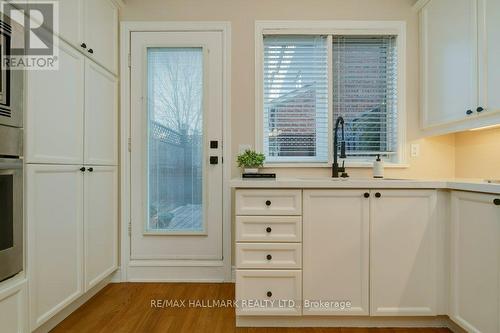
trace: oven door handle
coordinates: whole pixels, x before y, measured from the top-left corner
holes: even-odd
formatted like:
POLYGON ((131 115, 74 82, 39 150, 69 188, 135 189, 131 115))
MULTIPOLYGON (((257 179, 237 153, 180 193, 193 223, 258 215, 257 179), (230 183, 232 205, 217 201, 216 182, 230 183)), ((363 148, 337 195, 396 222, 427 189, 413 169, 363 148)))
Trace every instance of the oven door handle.
POLYGON ((22 169, 23 165, 23 161, 22 159, 14 158, 0 158, 0 170, 13 169, 22 169))

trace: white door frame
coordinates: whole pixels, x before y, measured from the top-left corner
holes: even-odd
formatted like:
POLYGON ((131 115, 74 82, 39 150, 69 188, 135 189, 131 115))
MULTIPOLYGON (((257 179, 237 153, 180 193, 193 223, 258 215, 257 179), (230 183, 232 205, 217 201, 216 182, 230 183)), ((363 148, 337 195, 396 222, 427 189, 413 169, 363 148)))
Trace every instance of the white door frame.
POLYGON ((229 22, 196 22, 184 21, 180 22, 164 21, 125 21, 121 23, 120 50, 120 126, 121 130, 120 137, 120 181, 121 185, 120 196, 121 256, 120 261, 121 281, 208 281, 219 282, 232 281, 231 266, 231 191, 229 185, 231 174, 230 114, 231 78, 231 27, 229 22), (131 174, 130 161, 131 155, 129 150, 130 126, 130 72, 129 61, 131 32, 148 32, 146 31, 179 32, 214 31, 221 32, 223 37, 223 143, 222 147, 223 165, 223 182, 222 186, 223 194, 223 261, 206 261, 202 263, 198 261, 180 260, 169 262, 156 262, 140 265, 147 270, 153 270, 159 266, 170 266, 175 273, 175 267, 194 267, 187 276, 175 274, 171 277, 146 279, 137 280, 129 275, 130 251, 130 241, 129 228, 131 219, 130 184, 131 174), (199 269, 203 265, 207 270, 199 269))

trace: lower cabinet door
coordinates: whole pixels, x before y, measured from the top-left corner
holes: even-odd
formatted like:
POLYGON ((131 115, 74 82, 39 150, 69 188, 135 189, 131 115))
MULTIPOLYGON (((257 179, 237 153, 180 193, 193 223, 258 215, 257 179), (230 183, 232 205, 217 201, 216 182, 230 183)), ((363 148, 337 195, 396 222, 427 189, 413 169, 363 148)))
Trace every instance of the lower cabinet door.
POLYGON ((468 332, 481 333, 500 333, 500 206, 493 203, 495 199, 500 200, 500 195, 493 195, 454 191, 452 195, 451 252, 451 295, 450 318, 468 332))
POLYGON ((241 316, 250 316, 254 315, 263 316, 267 315, 272 316, 282 315, 286 316, 301 315, 301 302, 302 272, 298 270, 237 270, 236 275, 236 298, 237 302, 236 315, 241 316))
POLYGON ((369 205, 370 199, 364 196, 369 191, 357 190, 345 190, 304 190, 303 211, 303 296, 304 302, 303 315, 369 315, 369 205))
POLYGON ((24 333, 29 331, 29 330, 26 324, 27 314, 27 304, 26 279, 13 278, 0 284, 0 329, 2 333, 24 333))
POLYGON ((370 220, 371 226, 370 242, 371 316, 432 316, 437 314, 437 231, 436 214, 437 194, 435 190, 373 190, 371 194, 370 220))
POLYGON ((85 290, 86 292, 116 270, 117 266, 117 237, 118 233, 117 226, 118 224, 117 167, 113 167, 98 166, 96 167, 87 167, 84 186, 85 199, 84 204, 85 210, 84 217, 85 235, 84 233, 85 245, 85 290))
POLYGON ((76 165, 59 166, 53 165, 27 165, 26 190, 27 213, 26 220, 28 234, 27 247, 30 305, 31 329, 37 328, 62 309, 79 297, 83 292, 83 178, 83 174, 76 165))

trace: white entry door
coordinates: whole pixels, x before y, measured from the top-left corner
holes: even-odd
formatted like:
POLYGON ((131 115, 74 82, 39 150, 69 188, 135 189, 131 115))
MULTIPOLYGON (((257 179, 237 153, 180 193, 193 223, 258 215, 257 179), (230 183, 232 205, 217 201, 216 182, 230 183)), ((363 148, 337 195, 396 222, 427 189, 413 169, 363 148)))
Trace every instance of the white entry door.
POLYGON ((162 261, 184 260, 222 260, 222 214, 222 193, 223 179, 222 156, 223 64, 222 32, 131 32, 131 41, 131 227, 130 261, 137 262, 153 261, 163 266, 162 261))

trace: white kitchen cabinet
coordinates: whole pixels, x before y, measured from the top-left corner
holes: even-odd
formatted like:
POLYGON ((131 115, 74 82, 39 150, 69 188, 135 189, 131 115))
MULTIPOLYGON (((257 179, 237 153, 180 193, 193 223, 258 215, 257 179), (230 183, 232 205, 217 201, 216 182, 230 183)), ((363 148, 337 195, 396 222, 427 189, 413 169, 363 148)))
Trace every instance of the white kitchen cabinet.
POLYGON ((479 51, 480 49, 479 59, 480 69, 479 90, 481 94, 480 99, 480 104, 487 112, 491 113, 500 112, 500 95, 498 92, 500 88, 500 43, 498 42, 500 39, 500 0, 478 0, 479 26, 479 51))
POLYGON ((500 205, 493 204, 495 199, 500 200, 500 195, 494 195, 454 191, 452 195, 451 226, 451 291, 450 318, 468 332, 481 333, 500 333, 500 209, 500 205))
POLYGON ((2 333, 23 333, 28 332, 27 317, 27 288, 26 279, 22 276, 17 276, 9 280, 0 283, 0 325, 2 333))
POLYGON ((270 189, 253 189, 251 190, 238 190, 236 194, 236 215, 263 215, 267 216, 272 215, 279 215, 283 216, 290 215, 302 215, 302 190, 286 189, 270 189))
POLYGON ((302 298, 301 291, 302 282, 300 270, 237 270, 236 275, 236 279, 238 284, 236 290, 236 300, 239 301, 241 306, 236 309, 236 314, 239 316, 245 315, 276 316, 296 316, 301 314, 300 302, 302 298))
POLYGON ((347 301, 351 302, 351 307, 333 306, 310 306, 303 309, 303 315, 369 315, 369 206, 370 199, 364 196, 369 191, 357 190, 304 190, 303 227, 303 296, 305 300, 326 301, 347 301))
POLYGON ((118 45, 117 41, 118 31, 118 9, 112 1, 108 0, 85 0, 84 3, 84 40, 87 46, 87 52, 90 57, 114 73, 118 72, 117 66, 118 62, 118 45))
MULTIPOLYGON (((114 0, 57 0, 59 14, 57 18, 59 23, 57 35, 65 41, 101 65, 114 74, 118 74, 118 12, 119 8, 114 0)), ((48 1, 40 0, 29 0, 29 2, 36 3, 45 3, 48 1)), ((54 26, 48 26, 42 23, 45 28, 52 30, 54 26)))
MULTIPOLYGON (((54 18, 57 20, 58 24, 59 37, 72 45, 79 48, 81 43, 83 42, 83 33, 84 29, 83 25, 84 17, 84 0, 55 0, 58 6, 59 16, 54 18)), ((47 4, 47 0, 29 0, 29 2, 34 4, 39 3, 47 4)), ((45 19, 42 25, 46 28, 51 30, 53 26, 47 26, 45 19)), ((36 20, 35 16, 34 20, 36 20)))
POLYGON ((29 71, 27 80, 26 157, 27 163, 117 165, 118 116, 117 103, 117 80, 100 66, 87 59, 64 42, 60 41, 59 71, 29 71))
POLYGON ((87 291, 111 274, 117 268, 118 232, 118 190, 117 167, 93 166, 91 171, 86 171, 84 179, 84 191, 85 195, 84 206, 84 225, 85 231, 84 235, 85 243, 85 291, 87 291))
POLYGON ((437 314, 437 226, 436 215, 437 193, 433 190, 373 190, 371 194, 370 221, 371 225, 370 240, 370 315, 375 316, 432 316, 437 314))
POLYGON ((30 306, 31 328, 33 329, 41 325, 59 311, 79 297, 83 292, 83 175, 78 166, 36 165, 27 165, 26 193, 28 236, 27 244, 28 250, 28 267, 30 306))
POLYGON ((476 113, 476 109, 479 105, 477 93, 478 74, 477 17, 477 0, 430 0, 421 10, 421 30, 422 104, 423 127, 427 128, 462 120, 476 113))
POLYGON ((236 264, 238 268, 247 269, 302 269, 302 247, 300 243, 240 243, 236 245, 236 264))
POLYGON ((86 61, 85 68, 85 151, 84 163, 88 165, 117 165, 118 118, 117 97, 117 81, 115 77, 111 75, 101 67, 90 61, 86 61))
POLYGON ((47 70, 27 71, 27 99, 26 123, 26 148, 25 157, 27 163, 83 164, 83 143, 84 103, 84 57, 78 52, 61 40, 59 44, 59 70, 47 70))
POLYGON ((416 6, 420 7, 421 51, 421 108, 422 128, 430 135, 456 132, 500 123, 500 96, 497 92, 500 88, 500 47, 497 41, 500 36, 500 0, 420 0, 416 6))
POLYGON ((236 216, 235 237, 237 242, 302 242, 302 216, 236 216))
POLYGON ((27 204, 28 246, 28 274, 29 278, 31 329, 37 328, 57 313, 115 271, 117 267, 118 235, 117 225, 118 203, 117 167, 107 166, 98 166, 83 168, 78 165, 32 165, 27 165, 27 174, 26 178, 27 190, 26 200, 27 204))

